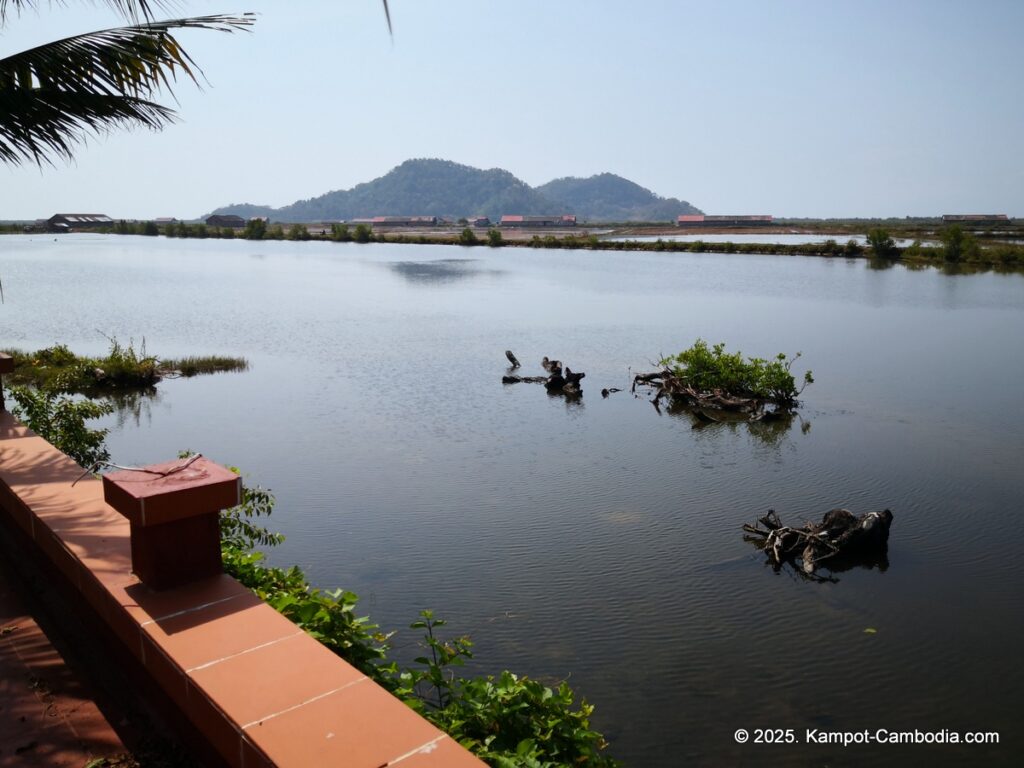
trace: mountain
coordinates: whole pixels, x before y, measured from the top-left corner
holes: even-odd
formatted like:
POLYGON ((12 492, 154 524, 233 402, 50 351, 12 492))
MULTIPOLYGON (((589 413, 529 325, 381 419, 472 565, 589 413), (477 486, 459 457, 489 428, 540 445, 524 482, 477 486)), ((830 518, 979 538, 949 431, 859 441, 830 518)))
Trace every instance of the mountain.
POLYGON ((505 169, 483 170, 439 159, 415 159, 406 161, 378 179, 357 185, 349 190, 337 190, 277 209, 249 204, 234 204, 216 209, 213 214, 232 214, 244 217, 265 216, 277 221, 294 222, 345 220, 383 215, 420 215, 461 217, 482 214, 496 221, 504 214, 551 215, 574 213, 583 221, 674 220, 679 213, 700 212, 688 203, 660 197, 632 182, 611 174, 603 174, 586 179, 563 178, 534 189, 505 169))
POLYGON ((674 221, 680 214, 697 214, 702 212, 688 202, 672 198, 663 198, 633 182, 611 173, 603 173, 586 178, 570 177, 559 178, 540 186, 535 190, 549 198, 561 201, 577 211, 585 211, 587 220, 612 222, 635 221, 674 221))
POLYGON ((356 186, 349 190, 332 191, 321 196, 299 201, 271 212, 252 214, 252 210, 267 210, 261 206, 233 205, 217 209, 214 214, 268 215, 275 220, 301 222, 361 218, 383 215, 421 215, 461 217, 482 214, 497 220, 502 214, 512 211, 529 215, 540 215, 565 212, 562 205, 547 199, 507 171, 500 169, 481 170, 449 161, 429 159, 407 160, 382 177, 356 186))

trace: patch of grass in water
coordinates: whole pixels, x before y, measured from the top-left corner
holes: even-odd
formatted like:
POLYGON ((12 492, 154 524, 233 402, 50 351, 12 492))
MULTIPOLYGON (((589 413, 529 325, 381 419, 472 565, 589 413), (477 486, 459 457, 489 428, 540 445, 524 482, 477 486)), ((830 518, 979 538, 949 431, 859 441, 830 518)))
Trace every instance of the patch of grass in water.
POLYGON ((14 385, 27 385, 54 392, 95 395, 128 390, 152 389, 162 378, 169 376, 191 376, 221 372, 246 370, 249 364, 245 359, 222 356, 188 357, 178 360, 162 361, 155 356, 147 354, 144 340, 139 350, 135 349, 133 340, 124 346, 115 339, 110 339, 111 349, 105 357, 77 356, 63 343, 32 352, 13 349, 4 351, 14 359, 15 371, 7 377, 7 383, 14 385))
POLYGON ((174 372, 183 377, 192 377, 192 376, 222 372, 243 371, 248 369, 248 361, 243 358, 239 358, 223 356, 205 356, 199 357, 191 356, 184 358, 164 361, 161 366, 167 373, 174 372))

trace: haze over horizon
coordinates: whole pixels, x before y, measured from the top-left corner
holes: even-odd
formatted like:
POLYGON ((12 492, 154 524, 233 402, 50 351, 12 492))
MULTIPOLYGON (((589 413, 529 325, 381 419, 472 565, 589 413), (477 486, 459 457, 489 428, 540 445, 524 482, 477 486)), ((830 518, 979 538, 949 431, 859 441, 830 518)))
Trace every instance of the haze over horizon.
MULTIPOLYGON (((480 168, 504 168, 535 187, 558 177, 614 172, 666 197, 682 198, 710 213, 768 213, 780 217, 854 217, 996 213, 1024 218, 1024 105, 1014 98, 1024 62, 1018 31, 1024 21, 1024 4, 1002 0, 967 5, 948 2, 737 2, 708 4, 660 1, 630 7, 620 2, 570 0, 557 4, 526 0, 515 5, 451 0, 441 6, 390 0, 395 36, 390 40, 379 0, 304 3, 302 9, 256 0, 237 10, 219 2, 183 2, 158 17, 250 10, 261 14, 253 32, 231 35, 182 31, 179 38, 210 80, 202 92, 182 81, 176 89, 180 122, 159 133, 123 130, 88 142, 69 166, 0 168, 0 219, 33 219, 61 211, 99 212, 122 218, 193 217, 227 204, 245 202, 278 207, 378 178, 409 158, 438 157, 480 168)), ((124 23, 106 7, 74 4, 10 16, 0 38, 0 55, 58 38, 124 23)))

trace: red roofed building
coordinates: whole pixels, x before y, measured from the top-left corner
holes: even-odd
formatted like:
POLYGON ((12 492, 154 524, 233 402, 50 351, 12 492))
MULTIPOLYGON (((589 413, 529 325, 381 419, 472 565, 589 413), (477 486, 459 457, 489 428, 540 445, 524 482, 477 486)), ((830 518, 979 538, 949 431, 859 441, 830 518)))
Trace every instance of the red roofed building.
POLYGON ((379 226, 436 226, 437 222, 437 217, 429 216, 376 216, 372 218, 372 224, 379 226))
POLYGON ((681 215, 677 217, 677 226, 697 228, 704 227, 728 227, 761 226, 770 225, 774 218, 770 215, 714 215, 693 214, 689 215, 681 215))
POLYGON ((576 219, 575 215, 545 216, 503 215, 498 226, 505 227, 532 228, 533 227, 570 227, 576 225, 576 219))

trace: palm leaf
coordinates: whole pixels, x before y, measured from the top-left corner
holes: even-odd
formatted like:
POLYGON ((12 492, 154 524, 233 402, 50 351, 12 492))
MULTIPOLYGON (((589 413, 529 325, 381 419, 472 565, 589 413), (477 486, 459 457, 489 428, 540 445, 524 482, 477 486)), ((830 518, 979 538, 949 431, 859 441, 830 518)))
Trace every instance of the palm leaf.
POLYGON ((174 120, 174 111, 150 101, 155 92, 164 89, 173 95, 172 85, 180 74, 199 85, 202 72, 170 32, 175 29, 194 28, 231 32, 254 23, 251 13, 240 16, 217 15, 170 20, 101 31, 58 40, 0 60, 0 160, 14 165, 24 161, 49 162, 50 154, 70 158, 72 147, 93 133, 112 127, 138 125, 157 129, 174 120))
POLYGON ((34 89, 24 90, 0 91, 0 160, 9 164, 19 164, 27 160, 38 163, 52 162, 51 156, 72 159, 74 147, 85 140, 89 134, 100 133, 115 127, 142 126, 157 130, 173 121, 175 114, 173 110, 150 101, 127 96, 96 93, 34 89))
MULTIPOLYGON (((172 4, 162 0, 104 0, 108 5, 131 21, 136 21, 140 19, 149 20, 153 19, 152 8, 169 8, 172 4)), ((8 14, 8 6, 12 6, 14 10, 20 13, 23 9, 36 8, 39 4, 34 0, 0 0, 0 25, 4 22, 8 14)))

